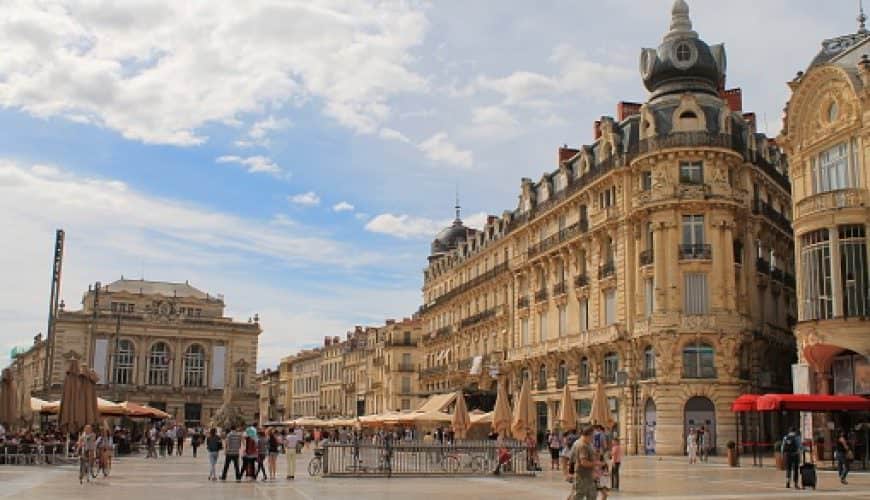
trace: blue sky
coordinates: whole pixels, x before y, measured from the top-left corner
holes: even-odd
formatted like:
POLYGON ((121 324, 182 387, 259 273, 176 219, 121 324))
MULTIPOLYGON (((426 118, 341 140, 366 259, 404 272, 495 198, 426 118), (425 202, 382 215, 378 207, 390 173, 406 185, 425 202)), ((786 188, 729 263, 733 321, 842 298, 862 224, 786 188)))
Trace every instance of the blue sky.
MULTIPOLYGON (((259 368, 274 366, 280 357, 360 324, 381 324, 385 318, 409 316, 420 303, 421 276, 432 235, 451 220, 454 191, 458 185, 465 218, 471 225, 515 207, 521 176, 536 180, 555 167, 557 146, 590 143, 593 120, 614 113, 618 100, 642 101, 646 96, 636 68, 641 47, 657 47, 668 26, 671 0, 492 2, 335 0, 266 2, 12 1, 0 5, 0 216, 2 286, 0 290, 0 365, 12 346, 25 345, 45 327, 54 228, 67 230, 63 299, 75 309, 89 283, 127 277, 190 282, 205 291, 225 294, 228 314, 242 320, 259 312, 264 327, 259 368)), ((856 2, 796 0, 689 0, 694 28, 709 43, 726 43, 729 86, 744 89, 744 109, 757 112, 761 129, 775 136, 788 94, 785 83, 808 64, 824 38, 856 31, 856 2)))

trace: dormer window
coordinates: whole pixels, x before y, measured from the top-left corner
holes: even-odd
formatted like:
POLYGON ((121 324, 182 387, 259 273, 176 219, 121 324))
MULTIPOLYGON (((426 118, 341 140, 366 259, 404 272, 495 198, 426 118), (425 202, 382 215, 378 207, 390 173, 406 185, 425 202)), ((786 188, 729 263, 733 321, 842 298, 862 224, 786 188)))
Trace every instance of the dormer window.
POLYGON ((548 191, 545 184, 542 181, 542 184, 538 187, 537 192, 537 199, 538 203, 545 202, 548 198, 548 191))
POLYGON ((691 51, 687 43, 681 43, 677 48, 676 53, 678 61, 685 62, 690 60, 691 56, 691 51))

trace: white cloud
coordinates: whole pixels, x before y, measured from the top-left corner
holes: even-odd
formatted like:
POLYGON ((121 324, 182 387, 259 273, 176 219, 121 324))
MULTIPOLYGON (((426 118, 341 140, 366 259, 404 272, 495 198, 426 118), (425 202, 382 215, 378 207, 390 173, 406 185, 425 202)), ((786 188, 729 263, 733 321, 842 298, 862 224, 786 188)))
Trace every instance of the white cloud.
POLYGON ((276 177, 285 177, 286 175, 282 168, 269 158, 259 155, 246 157, 242 157, 234 155, 225 155, 217 158, 216 163, 232 163, 241 165, 245 167, 248 173, 264 173, 272 175, 276 177))
POLYGON ((418 148, 425 154, 427 158, 435 162, 441 162, 460 167, 468 168, 472 166, 473 162, 473 155, 471 151, 461 150, 450 141, 446 132, 440 132, 433 135, 418 145, 418 148))
POLYGON ((288 197, 288 199, 291 203, 303 206, 316 206, 320 204, 320 199, 318 195, 312 191, 307 192, 294 195, 288 197))
POLYGON ((351 204, 345 201, 342 201, 332 206, 334 212, 339 212, 348 211, 353 212, 355 207, 351 204))
POLYGON ((270 142, 268 135, 272 132, 292 126, 292 122, 288 119, 284 118, 278 119, 271 115, 266 118, 253 123, 246 134, 245 138, 236 140, 235 145, 239 147, 249 147, 257 145, 262 146, 268 146, 270 142))
MULTIPOLYGON (((433 238, 440 231, 451 224, 452 220, 438 220, 422 217, 418 217, 405 214, 395 215, 388 212, 374 217, 366 224, 365 229, 371 232, 385 234, 402 239, 417 238, 433 238)), ((485 225, 487 213, 481 212, 467 216, 463 223, 468 227, 480 229, 485 225)))
POLYGON ((410 139, 400 132, 396 130, 389 128, 382 128, 379 132, 379 136, 384 139, 389 140, 393 140, 405 143, 411 143, 410 139))
POLYGON ((353 216, 358 220, 362 221, 366 220, 370 217, 369 214, 360 212, 357 213, 353 216))
MULTIPOLYGON (((242 124, 242 116, 287 104, 295 106, 317 99, 326 115, 359 133, 375 133, 391 112, 390 100, 396 93, 425 91, 428 82, 408 67, 413 60, 409 52, 421 43, 428 24, 418 3, 351 0, 323 0, 293 3, 240 2, 229 0, 195 3, 180 2, 126 3, 97 2, 69 5, 63 1, 12 0, 5 3, 0 32, 0 104, 43 117, 59 116, 75 121, 92 123, 119 131, 124 137, 149 143, 196 145, 207 141, 202 129, 208 123, 242 124)), ((252 128, 254 136, 262 129, 252 128)))
POLYGON ((472 137, 494 140, 506 140, 514 138, 520 133, 520 123, 510 112, 499 106, 487 106, 485 107, 479 107, 472 110, 472 122, 470 127, 466 127, 466 133, 472 137))

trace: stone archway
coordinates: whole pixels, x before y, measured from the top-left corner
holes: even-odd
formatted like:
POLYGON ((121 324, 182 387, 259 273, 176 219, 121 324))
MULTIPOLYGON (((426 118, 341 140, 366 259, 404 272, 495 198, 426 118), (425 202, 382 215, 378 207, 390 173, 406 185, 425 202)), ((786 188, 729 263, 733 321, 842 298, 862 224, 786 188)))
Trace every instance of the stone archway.
POLYGON ((703 426, 706 432, 709 432, 709 439, 708 444, 712 450, 716 448, 716 420, 715 405, 711 399, 703 396, 694 396, 687 400, 684 407, 684 444, 691 429, 699 429, 703 426))
POLYGON ((656 433, 657 411, 654 399, 651 397, 646 400, 644 407, 644 422, 643 445, 644 454, 649 455, 655 455, 656 433))

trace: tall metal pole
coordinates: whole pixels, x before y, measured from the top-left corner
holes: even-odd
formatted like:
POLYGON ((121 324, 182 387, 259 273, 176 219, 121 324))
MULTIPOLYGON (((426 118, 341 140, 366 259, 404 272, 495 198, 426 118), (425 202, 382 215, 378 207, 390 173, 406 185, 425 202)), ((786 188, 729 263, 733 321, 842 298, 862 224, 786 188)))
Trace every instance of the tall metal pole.
POLYGON ((60 293, 65 233, 63 229, 58 229, 56 232, 56 239, 53 260, 48 323, 46 333, 46 351, 43 378, 43 385, 44 397, 51 389, 51 377, 53 373, 54 359, 55 333, 55 326, 60 293))

